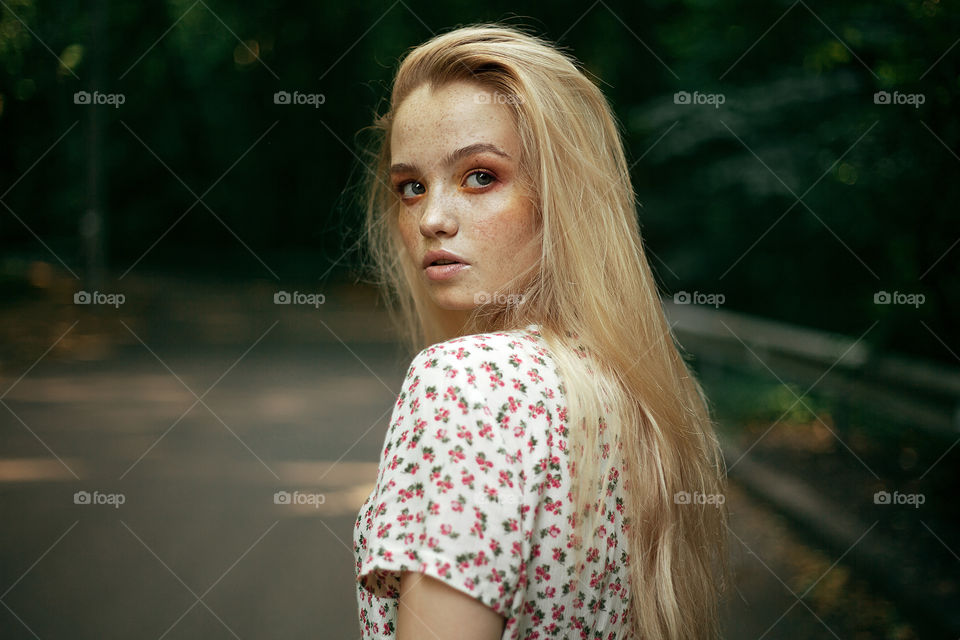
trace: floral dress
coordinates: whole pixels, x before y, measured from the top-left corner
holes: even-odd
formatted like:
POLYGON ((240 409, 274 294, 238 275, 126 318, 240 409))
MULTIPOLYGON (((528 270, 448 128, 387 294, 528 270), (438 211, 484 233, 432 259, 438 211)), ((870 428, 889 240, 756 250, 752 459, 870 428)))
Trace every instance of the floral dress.
POLYGON ((574 638, 630 640, 628 552, 619 467, 610 469, 600 526, 587 547, 586 568, 578 578, 573 571, 571 485, 568 465, 567 416, 561 381, 536 324, 521 330, 463 336, 427 347, 412 360, 394 408, 381 454, 377 483, 360 510, 353 533, 361 638, 395 638, 400 571, 419 571, 479 600, 506 619, 502 639, 574 638))

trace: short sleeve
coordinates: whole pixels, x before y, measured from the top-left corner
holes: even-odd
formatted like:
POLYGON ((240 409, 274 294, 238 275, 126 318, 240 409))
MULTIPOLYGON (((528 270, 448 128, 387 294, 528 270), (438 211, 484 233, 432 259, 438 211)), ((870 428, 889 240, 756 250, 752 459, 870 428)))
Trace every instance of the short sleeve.
POLYGON ((507 446, 497 418, 503 409, 490 404, 493 394, 477 381, 488 379, 491 366, 489 351, 439 348, 429 347, 415 357, 408 370, 391 419, 381 457, 378 480, 364 526, 366 542, 359 555, 358 582, 377 597, 398 596, 400 571, 417 571, 433 577, 472 597, 509 618, 511 602, 519 585, 522 563, 522 490, 518 457, 507 446))

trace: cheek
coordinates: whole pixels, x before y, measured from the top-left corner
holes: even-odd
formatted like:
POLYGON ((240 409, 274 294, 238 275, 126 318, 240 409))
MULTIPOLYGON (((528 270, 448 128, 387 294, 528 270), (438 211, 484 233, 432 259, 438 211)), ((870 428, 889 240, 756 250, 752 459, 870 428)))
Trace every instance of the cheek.
POLYGON ((477 221, 475 227, 476 237, 500 254, 512 254, 529 242, 534 233, 534 224, 531 204, 525 199, 517 197, 512 197, 495 208, 495 212, 477 221))
POLYGON ((412 218, 405 216, 401 212, 397 222, 397 228, 401 239, 407 251, 408 255, 413 256, 417 249, 417 245, 419 233, 419 229, 412 222, 412 218))

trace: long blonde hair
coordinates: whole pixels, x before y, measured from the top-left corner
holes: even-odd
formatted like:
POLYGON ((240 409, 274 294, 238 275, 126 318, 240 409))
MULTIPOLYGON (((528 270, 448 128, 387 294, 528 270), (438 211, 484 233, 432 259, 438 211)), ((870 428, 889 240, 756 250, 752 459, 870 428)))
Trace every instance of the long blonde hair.
POLYGON ((581 572, 585 536, 611 515, 600 511, 613 464, 621 466, 630 559, 631 620, 636 637, 647 640, 716 638, 719 634, 719 599, 729 580, 726 546, 725 469, 704 392, 681 354, 665 315, 643 248, 632 187, 618 124, 602 92, 578 69, 576 61, 553 45, 516 27, 480 23, 441 34, 406 53, 396 74, 387 113, 375 118, 366 207, 365 237, 370 269, 388 297, 388 309, 412 352, 448 338, 436 320, 438 312, 405 251, 396 225, 398 200, 388 184, 391 127, 396 109, 411 92, 425 83, 434 87, 465 79, 507 97, 503 102, 512 109, 522 149, 520 164, 522 180, 532 195, 543 257, 533 272, 518 274, 493 302, 477 306, 459 335, 518 328, 537 322, 556 364, 567 403, 573 494, 576 555, 572 571, 581 572))

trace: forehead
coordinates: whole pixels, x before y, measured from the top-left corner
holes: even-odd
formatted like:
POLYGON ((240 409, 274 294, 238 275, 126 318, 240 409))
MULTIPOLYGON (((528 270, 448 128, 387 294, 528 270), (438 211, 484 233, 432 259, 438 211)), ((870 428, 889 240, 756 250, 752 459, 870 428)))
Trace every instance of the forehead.
POLYGON ((433 88, 425 83, 410 93, 397 109, 391 133, 391 153, 393 162, 424 162, 441 157, 453 150, 479 141, 493 143, 515 158, 519 155, 519 139, 517 135, 512 111, 508 105, 496 101, 493 91, 471 82, 459 81, 433 88))

